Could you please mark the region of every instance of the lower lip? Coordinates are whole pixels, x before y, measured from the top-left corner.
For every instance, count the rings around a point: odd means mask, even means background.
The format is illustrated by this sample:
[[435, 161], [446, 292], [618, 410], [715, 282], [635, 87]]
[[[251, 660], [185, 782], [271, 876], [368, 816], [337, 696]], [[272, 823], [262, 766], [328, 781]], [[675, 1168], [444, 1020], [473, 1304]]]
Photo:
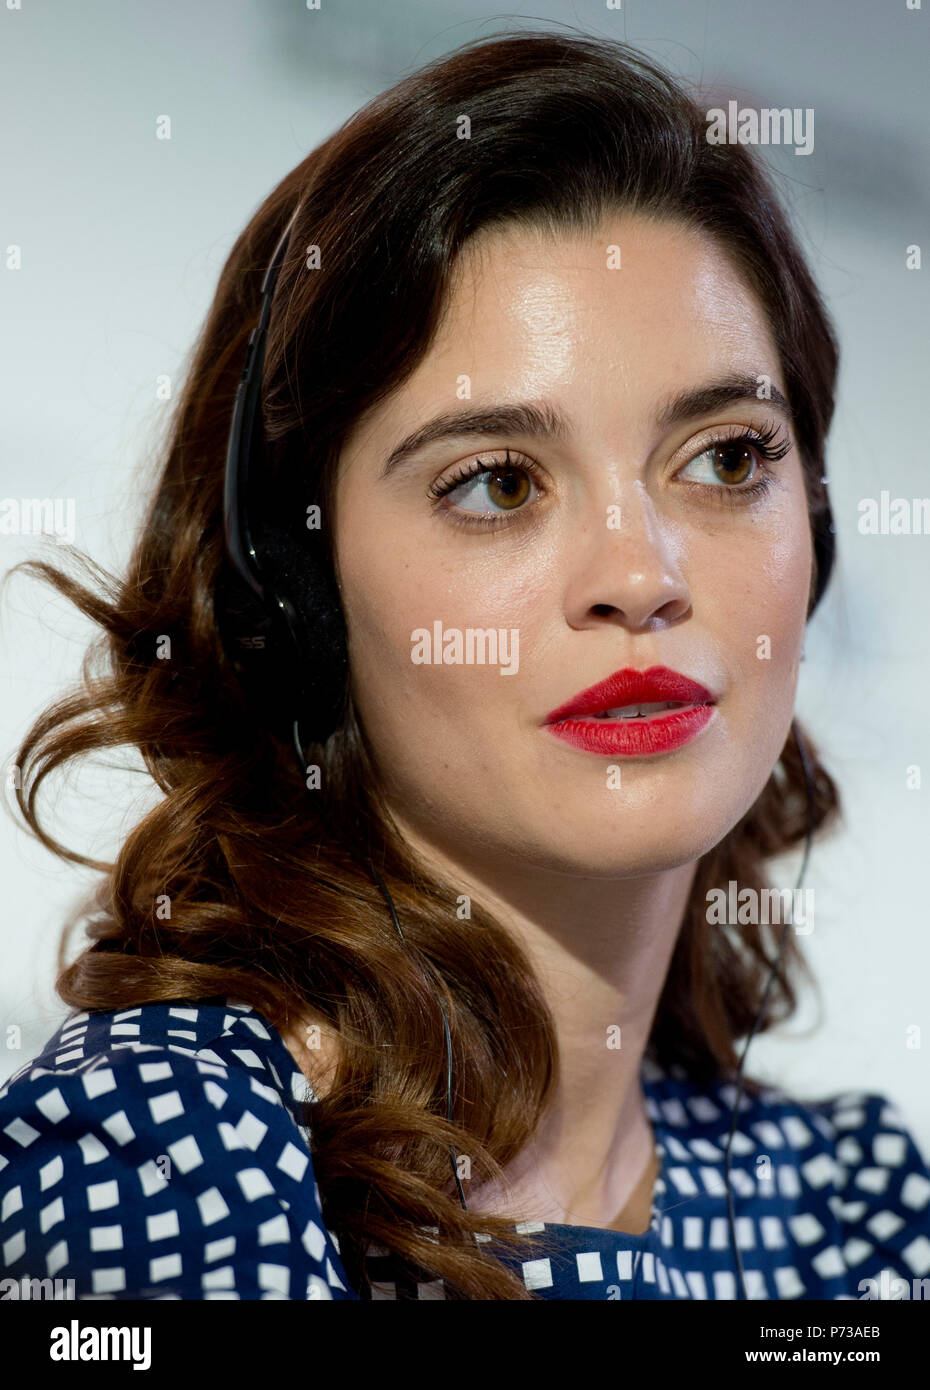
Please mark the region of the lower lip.
[[592, 718], [564, 720], [543, 726], [554, 735], [582, 750], [606, 755], [645, 756], [669, 752], [686, 744], [705, 728], [716, 712], [714, 704], [685, 707], [647, 718], [605, 720]]

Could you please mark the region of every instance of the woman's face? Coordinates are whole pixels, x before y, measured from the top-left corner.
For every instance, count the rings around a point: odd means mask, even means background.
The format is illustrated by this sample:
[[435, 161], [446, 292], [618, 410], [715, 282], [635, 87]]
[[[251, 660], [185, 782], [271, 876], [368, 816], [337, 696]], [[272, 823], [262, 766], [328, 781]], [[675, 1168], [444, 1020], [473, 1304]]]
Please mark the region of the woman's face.
[[[425, 358], [404, 385], [360, 420], [343, 448], [336, 494], [337, 567], [347, 624], [353, 697], [392, 808], [401, 823], [459, 863], [525, 864], [576, 875], [622, 877], [690, 863], [720, 841], [757, 798], [782, 750], [792, 718], [813, 557], [801, 463], [790, 418], [777, 403], [786, 386], [762, 308], [714, 241], [676, 223], [617, 213], [593, 236], [500, 227], [468, 243], [440, 330]], [[614, 672], [665, 666], [707, 687], [716, 701], [704, 726], [686, 742], [646, 754], [578, 747], [546, 727], [550, 713]], [[562, 424], [543, 433], [528, 418], [435, 437], [382, 473], [396, 447], [437, 418], [528, 406]], [[732, 443], [747, 432], [781, 455], [769, 463], [752, 442]], [[749, 394], [707, 393], [738, 381]]]

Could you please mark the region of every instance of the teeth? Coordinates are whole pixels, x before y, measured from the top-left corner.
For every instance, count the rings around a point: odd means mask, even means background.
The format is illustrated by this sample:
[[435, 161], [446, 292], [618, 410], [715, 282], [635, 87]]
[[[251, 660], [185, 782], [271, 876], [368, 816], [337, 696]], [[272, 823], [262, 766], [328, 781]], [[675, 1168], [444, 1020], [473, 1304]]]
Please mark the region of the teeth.
[[592, 715], [576, 716], [572, 718], [618, 719], [628, 719], [644, 717], [670, 709], [683, 707], [681, 702], [663, 702], [656, 703], [633, 704], [617, 709], [601, 712]]

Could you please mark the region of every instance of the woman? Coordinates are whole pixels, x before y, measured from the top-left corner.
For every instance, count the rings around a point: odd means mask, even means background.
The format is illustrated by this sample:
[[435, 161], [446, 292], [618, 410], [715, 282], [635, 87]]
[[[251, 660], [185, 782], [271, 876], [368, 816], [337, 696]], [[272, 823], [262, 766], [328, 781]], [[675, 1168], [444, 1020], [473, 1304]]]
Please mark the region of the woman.
[[104, 627], [109, 668], [83, 694], [39, 720], [20, 749], [22, 811], [45, 844], [82, 863], [40, 825], [35, 792], [48, 771], [88, 749], [135, 743], [165, 797], [129, 837], [106, 880], [85, 951], [59, 974], [58, 993], [78, 1013], [10, 1082], [0, 1101], [0, 1248], [9, 1275], [73, 1279], [78, 1298], [858, 1298], [881, 1279], [921, 1277], [930, 1264], [927, 1170], [911, 1136], [882, 1096], [858, 1093], [805, 1104], [740, 1073], [737, 1043], [792, 1013], [802, 925], [714, 907], [736, 884], [741, 906], [766, 903], [763, 862], [837, 819], [837, 789], [792, 717], [805, 624], [828, 579], [832, 547], [823, 467], [838, 352], [821, 300], [765, 174], [746, 146], [709, 144], [703, 110], [667, 76], [622, 44], [524, 32], [475, 43], [416, 73], [363, 110], [281, 181], [232, 248], [180, 399], [161, 479], [126, 577], [103, 594], [34, 564]]

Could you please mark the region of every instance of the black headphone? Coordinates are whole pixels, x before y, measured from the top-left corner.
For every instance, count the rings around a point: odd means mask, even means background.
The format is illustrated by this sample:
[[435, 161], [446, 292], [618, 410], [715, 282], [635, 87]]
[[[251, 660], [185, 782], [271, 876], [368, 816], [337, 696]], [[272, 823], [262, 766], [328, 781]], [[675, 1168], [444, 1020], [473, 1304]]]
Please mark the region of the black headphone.
[[252, 531], [261, 498], [262, 468], [266, 461], [259, 401], [266, 337], [275, 285], [296, 212], [278, 242], [262, 283], [259, 321], [248, 341], [242, 375], [237, 389], [227, 447], [224, 489], [224, 528], [227, 565], [221, 577], [216, 612], [224, 645], [243, 683], [273, 730], [291, 736], [302, 773], [307, 767], [306, 741], [324, 742], [345, 717], [348, 672], [347, 639], [339, 593], [322, 528], [310, 526], [311, 516], [268, 517], [258, 535]]
[[[259, 320], [249, 339], [234, 405], [226, 455], [224, 490], [224, 531], [227, 564], [218, 584], [216, 612], [221, 635], [230, 660], [272, 730], [291, 737], [302, 777], [307, 773], [307, 742], [324, 742], [345, 718], [348, 675], [348, 649], [342, 606], [329, 552], [321, 528], [308, 526], [303, 518], [266, 517], [259, 536], [252, 526], [262, 500], [260, 471], [265, 459], [259, 399], [268, 325], [275, 286], [299, 206], [279, 239], [262, 282]], [[735, 1231], [735, 1217], [729, 1179], [730, 1146], [737, 1123], [746, 1054], [764, 1010], [792, 923], [786, 922], [755, 1022], [747, 1038], [737, 1072], [737, 1091], [724, 1158], [730, 1231], [743, 1300], [748, 1298]], [[835, 529], [828, 501], [812, 532], [818, 574], [809, 617], [819, 604], [830, 578], [835, 559]], [[807, 829], [804, 856], [795, 892], [802, 883], [811, 848], [815, 791], [812, 767], [796, 722], [791, 725], [805, 774], [807, 794]], [[437, 997], [445, 1030], [447, 1120], [452, 1123], [452, 1063], [451, 1036], [445, 1009]], [[396, 932], [405, 940], [389, 890], [369, 857], [363, 863], [385, 898]], [[462, 1209], [467, 1210], [454, 1147], [450, 1144], [452, 1168]], [[635, 1293], [640, 1251], [634, 1269], [633, 1298]]]

